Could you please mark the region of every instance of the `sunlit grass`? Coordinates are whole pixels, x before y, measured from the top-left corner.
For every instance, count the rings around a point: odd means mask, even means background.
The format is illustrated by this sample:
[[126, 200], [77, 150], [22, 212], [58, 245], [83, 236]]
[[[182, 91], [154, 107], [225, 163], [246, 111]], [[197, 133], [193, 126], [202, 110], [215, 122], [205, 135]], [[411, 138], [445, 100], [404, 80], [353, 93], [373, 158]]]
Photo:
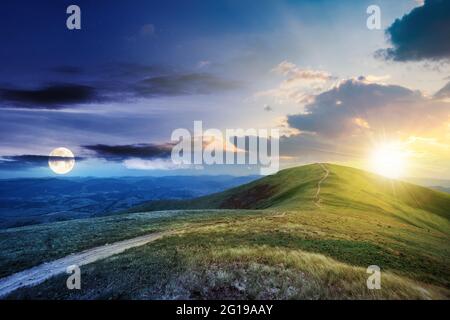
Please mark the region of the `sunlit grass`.
[[[160, 230], [176, 230], [175, 234], [142, 247], [129, 250], [123, 254], [83, 267], [85, 286], [80, 293], [69, 292], [65, 289], [63, 277], [53, 279], [37, 287], [20, 290], [14, 297], [75, 298], [188, 298], [349, 299], [415, 299], [448, 298], [450, 283], [450, 222], [450, 197], [446, 194], [405, 183], [387, 179], [355, 169], [329, 165], [330, 175], [322, 184], [320, 206], [315, 205], [314, 198], [318, 181], [323, 177], [323, 169], [317, 165], [284, 170], [278, 174], [220, 194], [189, 201], [161, 202], [146, 205], [139, 208], [181, 207], [193, 208], [242, 206], [233, 210], [206, 210], [133, 213], [101, 218], [13, 229], [0, 233], [0, 247], [3, 251], [0, 269], [3, 274], [11, 273], [32, 265], [89, 247]], [[382, 271], [382, 290], [367, 290], [365, 283], [368, 276], [365, 271], [369, 265], [379, 265]], [[14, 239], [19, 239], [14, 247]]]

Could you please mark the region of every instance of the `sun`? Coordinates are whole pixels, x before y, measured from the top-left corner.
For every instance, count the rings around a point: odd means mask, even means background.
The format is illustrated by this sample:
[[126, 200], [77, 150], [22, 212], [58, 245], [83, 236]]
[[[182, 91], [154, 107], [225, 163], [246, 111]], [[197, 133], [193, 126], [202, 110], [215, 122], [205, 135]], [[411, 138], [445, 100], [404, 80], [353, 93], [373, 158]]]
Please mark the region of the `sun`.
[[402, 147], [400, 143], [385, 143], [376, 147], [371, 156], [371, 167], [373, 171], [379, 174], [389, 178], [398, 178], [402, 177], [405, 173], [407, 164], [407, 153]]

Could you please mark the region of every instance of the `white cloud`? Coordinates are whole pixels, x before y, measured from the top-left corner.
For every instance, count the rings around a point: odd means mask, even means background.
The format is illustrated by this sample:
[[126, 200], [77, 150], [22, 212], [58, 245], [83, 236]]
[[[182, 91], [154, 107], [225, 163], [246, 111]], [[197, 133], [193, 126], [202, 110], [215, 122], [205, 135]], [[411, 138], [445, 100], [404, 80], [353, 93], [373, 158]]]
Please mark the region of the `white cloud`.
[[184, 169], [185, 167], [181, 165], [174, 164], [171, 159], [158, 159], [146, 160], [137, 158], [128, 159], [123, 161], [124, 166], [129, 169], [144, 170], [169, 170]]
[[374, 75], [370, 75], [369, 73], [369, 75], [361, 77], [360, 77], [361, 79], [360, 80], [365, 82], [368, 83], [378, 83], [382, 84], [383, 83], [387, 80], [391, 78], [390, 75], [379, 75], [381, 76]]
[[327, 72], [319, 70], [306, 69], [302, 69], [298, 67], [294, 64], [285, 60], [271, 70], [274, 72], [288, 77], [288, 81], [292, 81], [305, 80], [325, 82], [334, 78]]
[[210, 65], [211, 63], [210, 61], [206, 60], [202, 60], [197, 63], [197, 68], [201, 69], [206, 67]]
[[271, 97], [276, 99], [279, 104], [287, 103], [304, 104], [311, 103], [314, 95], [322, 91], [331, 87], [332, 81], [337, 79], [327, 72], [321, 70], [303, 69], [288, 61], [283, 61], [270, 71], [274, 73], [286, 77], [276, 88], [258, 92], [256, 93], [255, 97]]

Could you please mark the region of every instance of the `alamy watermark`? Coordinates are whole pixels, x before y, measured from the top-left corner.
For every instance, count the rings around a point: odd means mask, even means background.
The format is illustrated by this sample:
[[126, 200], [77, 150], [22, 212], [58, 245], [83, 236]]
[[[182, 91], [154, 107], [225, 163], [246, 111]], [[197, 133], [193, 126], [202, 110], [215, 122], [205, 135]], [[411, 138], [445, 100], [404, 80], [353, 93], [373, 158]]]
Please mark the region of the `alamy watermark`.
[[218, 129], [211, 129], [203, 130], [203, 125], [202, 121], [194, 121], [194, 129], [192, 134], [188, 129], [180, 128], [174, 130], [171, 136], [171, 140], [176, 142], [172, 150], [171, 157], [173, 163], [177, 165], [230, 165], [234, 164], [239, 165], [257, 165], [261, 175], [268, 175], [277, 173], [279, 169], [279, 129], [227, 129], [223, 132]]
[[[70, 30], [81, 30], [81, 8], [77, 5], [72, 4], [67, 7], [66, 12], [69, 16], [67, 18], [66, 23], [66, 27]], [[368, 29], [373, 30], [381, 30], [381, 8], [377, 5], [371, 5], [367, 7], [366, 12], [369, 16], [366, 21], [366, 25]]]
[[81, 10], [79, 6], [77, 5], [71, 5], [67, 7], [66, 12], [68, 14], [70, 14], [67, 19], [66, 22], [66, 27], [70, 30], [80, 30], [81, 28]]
[[366, 283], [369, 290], [380, 289], [381, 289], [381, 270], [379, 266], [375, 265], [372, 265], [368, 267], [366, 272], [370, 274], [371, 274], [368, 278]]
[[379, 6], [377, 5], [371, 5], [367, 7], [366, 13], [370, 16], [367, 18], [366, 25], [369, 30], [380, 30], [381, 28], [381, 10]]
[[66, 273], [71, 275], [67, 278], [66, 283], [66, 285], [69, 290], [72, 290], [77, 289], [77, 290], [81, 289], [81, 273], [80, 269], [78, 265], [71, 265], [66, 268]]

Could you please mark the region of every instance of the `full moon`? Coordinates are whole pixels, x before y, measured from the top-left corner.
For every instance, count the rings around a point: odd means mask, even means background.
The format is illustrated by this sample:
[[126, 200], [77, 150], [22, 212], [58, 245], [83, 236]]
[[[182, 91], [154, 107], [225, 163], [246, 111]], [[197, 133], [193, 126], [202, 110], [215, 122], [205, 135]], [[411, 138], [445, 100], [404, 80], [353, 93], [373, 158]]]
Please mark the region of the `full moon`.
[[50, 154], [48, 163], [51, 170], [57, 174], [66, 174], [70, 172], [74, 168], [75, 164], [75, 158], [73, 153], [69, 149], [62, 147], [53, 150]]

